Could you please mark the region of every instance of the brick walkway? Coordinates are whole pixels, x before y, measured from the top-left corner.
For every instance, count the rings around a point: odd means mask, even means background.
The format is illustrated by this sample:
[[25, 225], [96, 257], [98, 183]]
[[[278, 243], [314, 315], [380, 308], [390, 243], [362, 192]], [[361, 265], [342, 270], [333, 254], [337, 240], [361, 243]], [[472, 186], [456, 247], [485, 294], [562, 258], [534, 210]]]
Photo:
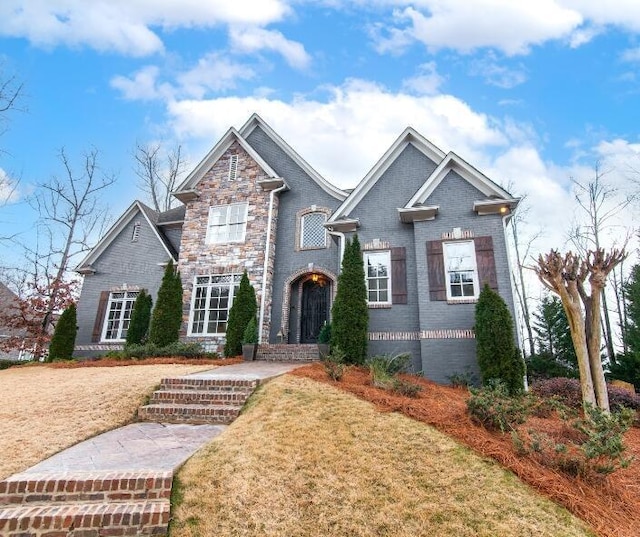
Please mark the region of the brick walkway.
[[[0, 482], [0, 537], [50, 537], [155, 536], [166, 535], [169, 519], [171, 487], [175, 470], [204, 445], [223, 432], [226, 427], [212, 413], [208, 424], [165, 423], [134, 423], [84, 441], [20, 473]], [[257, 385], [293, 369], [301, 364], [255, 362], [246, 362], [186, 376], [163, 380], [163, 385], [171, 389], [159, 390], [160, 395], [179, 392], [184, 408], [219, 406], [219, 398], [232, 398], [223, 405], [234, 405], [234, 417]], [[203, 406], [200, 399], [209, 397]], [[190, 400], [183, 400], [186, 393]], [[180, 421], [195, 421], [191, 418]]]

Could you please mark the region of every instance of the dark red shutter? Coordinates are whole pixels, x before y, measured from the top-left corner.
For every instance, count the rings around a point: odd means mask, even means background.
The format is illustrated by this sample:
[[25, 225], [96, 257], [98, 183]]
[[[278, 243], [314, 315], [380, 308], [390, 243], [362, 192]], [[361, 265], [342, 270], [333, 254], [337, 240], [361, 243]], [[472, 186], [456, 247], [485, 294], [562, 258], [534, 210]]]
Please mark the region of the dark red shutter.
[[96, 316], [95, 322], [92, 335], [92, 342], [99, 342], [101, 338], [104, 321], [105, 316], [109, 297], [110, 294], [109, 291], [103, 291], [100, 295]]
[[491, 236], [483, 236], [474, 239], [479, 282], [482, 288], [486, 283], [494, 290], [498, 290], [497, 275], [494, 256], [493, 241]]
[[392, 304], [407, 304], [407, 290], [406, 267], [406, 251], [405, 247], [393, 247], [391, 250], [391, 266], [392, 288]]
[[427, 241], [427, 259], [430, 301], [446, 301], [446, 288], [443, 251], [441, 239], [433, 241]]

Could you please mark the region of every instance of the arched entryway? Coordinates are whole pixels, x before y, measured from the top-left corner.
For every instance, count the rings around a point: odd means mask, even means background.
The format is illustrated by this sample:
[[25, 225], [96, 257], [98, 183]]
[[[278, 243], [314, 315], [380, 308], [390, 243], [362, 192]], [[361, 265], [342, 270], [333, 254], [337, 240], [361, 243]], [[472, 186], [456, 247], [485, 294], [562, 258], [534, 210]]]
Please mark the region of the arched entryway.
[[325, 277], [314, 273], [311, 278], [305, 280], [302, 284], [300, 319], [300, 343], [316, 343], [318, 335], [322, 326], [330, 320], [330, 287]]
[[285, 282], [282, 306], [282, 327], [281, 332], [284, 342], [293, 344], [300, 343], [316, 343], [320, 329], [324, 323], [330, 321], [332, 303], [335, 296], [337, 276], [327, 269], [311, 265], [293, 272]]

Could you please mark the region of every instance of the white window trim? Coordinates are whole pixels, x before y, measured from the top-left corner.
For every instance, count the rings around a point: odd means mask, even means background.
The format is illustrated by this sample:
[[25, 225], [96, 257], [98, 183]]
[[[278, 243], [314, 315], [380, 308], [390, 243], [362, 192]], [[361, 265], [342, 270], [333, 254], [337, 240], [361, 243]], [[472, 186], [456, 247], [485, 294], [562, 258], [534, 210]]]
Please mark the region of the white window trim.
[[[443, 258], [445, 275], [445, 285], [447, 301], [450, 302], [461, 302], [473, 300], [477, 300], [480, 294], [479, 281], [475, 248], [475, 242], [472, 240], [461, 240], [457, 241], [447, 241], [442, 243]], [[452, 296], [451, 291], [448, 267], [447, 245], [452, 244], [465, 244], [463, 243], [471, 244], [473, 267], [473, 276], [474, 296]]]
[[[209, 209], [205, 243], [213, 245], [235, 243], [241, 243], [245, 242], [246, 236], [246, 231], [248, 219], [248, 202], [240, 202], [224, 205], [210, 206]], [[228, 237], [229, 217], [230, 212], [229, 208], [235, 206], [244, 206], [244, 218], [241, 238], [236, 240], [227, 240], [219, 242], [212, 242], [211, 233], [212, 224], [211, 226], [212, 211], [223, 208], [227, 208], [226, 221], [222, 226], [215, 226], [218, 227], [227, 227], [227, 235]]]
[[[108, 339], [106, 338], [108, 322], [109, 322], [109, 313], [111, 309], [111, 305], [113, 300], [113, 295], [116, 293], [125, 293], [124, 301], [130, 300], [126, 295], [129, 293], [136, 293], [132, 300], [134, 304], [139, 292], [122, 289], [121, 290], [111, 291], [106, 305], [105, 316], [101, 336], [101, 343], [121, 343], [126, 341], [126, 337], [117, 339], [113, 338]], [[126, 308], [124, 306], [120, 316], [118, 332], [121, 336], [122, 333], [122, 317]], [[133, 313], [133, 303], [132, 305], [131, 313]]]
[[300, 217], [300, 234], [299, 238], [300, 244], [300, 250], [308, 250], [327, 249], [327, 242], [328, 234], [326, 228], [323, 227], [324, 231], [324, 245], [319, 245], [305, 246], [304, 241], [304, 223], [306, 218], [313, 215], [319, 214], [325, 217], [325, 222], [327, 221], [327, 217], [326, 213], [319, 211], [313, 211], [305, 214]]
[[[367, 304], [374, 306], [388, 306], [392, 305], [392, 280], [391, 273], [392, 269], [391, 262], [391, 254], [390, 250], [380, 250], [376, 251], [367, 251], [363, 253], [364, 259], [365, 281], [367, 293]], [[387, 265], [387, 277], [388, 283], [387, 287], [388, 297], [388, 301], [369, 301], [369, 288], [368, 265], [367, 260], [370, 255], [379, 255], [381, 254], [385, 254], [388, 262]]]
[[[230, 287], [235, 286], [239, 286], [239, 282], [234, 284], [233, 279], [237, 276], [241, 275], [237, 273], [228, 273], [224, 274], [202, 274], [194, 276], [188, 324], [187, 337], [226, 337], [226, 332], [221, 332], [214, 333], [202, 332], [194, 333], [192, 330], [193, 326], [194, 310], [196, 295], [197, 279], [203, 277], [228, 276], [232, 276], [232, 280], [229, 284]], [[205, 329], [208, 325], [210, 309], [209, 311], [208, 305], [210, 298], [210, 289], [217, 284], [207, 283], [207, 292], [205, 304], [205, 317], [203, 321]], [[229, 299], [228, 310], [229, 313], [233, 304], [235, 296], [235, 293], [230, 293]]]

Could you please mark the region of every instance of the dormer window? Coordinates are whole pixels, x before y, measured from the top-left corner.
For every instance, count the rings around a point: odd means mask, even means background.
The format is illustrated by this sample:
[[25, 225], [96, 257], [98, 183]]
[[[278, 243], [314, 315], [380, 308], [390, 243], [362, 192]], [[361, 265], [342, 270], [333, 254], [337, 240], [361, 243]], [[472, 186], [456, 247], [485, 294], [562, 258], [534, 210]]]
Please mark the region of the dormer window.
[[238, 159], [238, 155], [231, 155], [230, 158], [229, 163], [228, 180], [231, 181], [235, 181], [237, 178]]

